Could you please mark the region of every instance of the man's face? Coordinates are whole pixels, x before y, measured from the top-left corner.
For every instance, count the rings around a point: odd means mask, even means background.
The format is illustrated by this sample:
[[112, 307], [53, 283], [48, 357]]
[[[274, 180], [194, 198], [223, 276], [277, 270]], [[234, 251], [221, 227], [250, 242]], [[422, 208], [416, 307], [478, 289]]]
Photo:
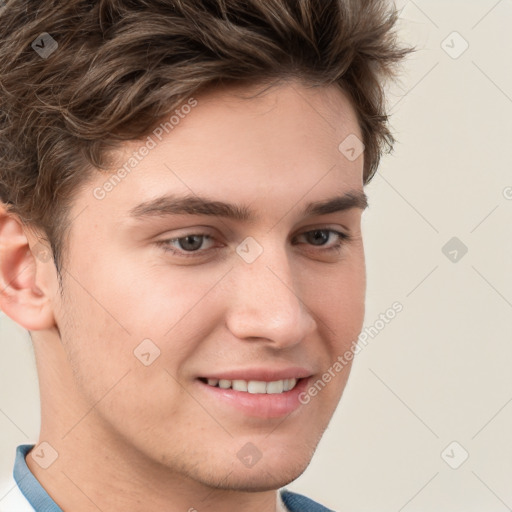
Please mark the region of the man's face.
[[[90, 412], [78, 422], [61, 427], [77, 440], [86, 436], [98, 441], [98, 456], [113, 443], [132, 461], [144, 462], [149, 470], [162, 469], [214, 487], [259, 490], [277, 488], [297, 478], [307, 466], [341, 396], [349, 374], [350, 364], [337, 374], [305, 405], [297, 396], [310, 388], [358, 338], [364, 317], [365, 272], [360, 207], [330, 212], [304, 213], [309, 203], [319, 203], [348, 194], [362, 194], [363, 156], [351, 161], [337, 147], [351, 134], [362, 139], [354, 111], [345, 95], [334, 87], [310, 89], [294, 82], [270, 89], [260, 97], [245, 99], [232, 95], [254, 91], [231, 88], [196, 96], [197, 104], [161, 141], [153, 134], [156, 145], [112, 189], [103, 185], [111, 175], [96, 173], [94, 181], [80, 191], [69, 216], [73, 221], [63, 279], [64, 297], [55, 296], [55, 316], [63, 344], [54, 350], [65, 350], [76, 386], [62, 392], [61, 403], [72, 400]], [[217, 213], [178, 213], [162, 200], [149, 207], [147, 203], [167, 195], [228, 203], [247, 210], [252, 219], [234, 218]], [[249, 393], [239, 381], [235, 390], [210, 386], [205, 379], [249, 381], [280, 381], [301, 376], [294, 390], [278, 392], [291, 382], [270, 384], [270, 393], [261, 393], [266, 385], [249, 383]], [[147, 141], [127, 144], [118, 169]], [[101, 200], [97, 187], [110, 190]], [[351, 236], [346, 241], [335, 232]]]

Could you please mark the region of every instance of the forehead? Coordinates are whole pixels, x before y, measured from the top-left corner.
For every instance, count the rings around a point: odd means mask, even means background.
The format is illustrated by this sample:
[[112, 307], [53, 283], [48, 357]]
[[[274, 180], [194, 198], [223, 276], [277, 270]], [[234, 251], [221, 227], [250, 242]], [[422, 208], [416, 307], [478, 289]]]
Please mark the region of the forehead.
[[[82, 198], [83, 204], [76, 207], [91, 206], [99, 216], [114, 212], [128, 216], [135, 206], [163, 194], [196, 195], [243, 204], [254, 204], [254, 210], [260, 206], [263, 211], [285, 205], [287, 201], [297, 203], [303, 196], [308, 203], [349, 191], [362, 190], [363, 155], [353, 160], [347, 158], [338, 147], [348, 136], [362, 138], [356, 114], [347, 96], [336, 86], [309, 88], [295, 81], [268, 88], [235, 86], [209, 90], [183, 103], [194, 106], [176, 112], [172, 121], [170, 116], [165, 117], [155, 130], [140, 140], [127, 142], [117, 153], [116, 165], [110, 173], [97, 173]], [[100, 187], [104, 196], [101, 200], [93, 192]]]

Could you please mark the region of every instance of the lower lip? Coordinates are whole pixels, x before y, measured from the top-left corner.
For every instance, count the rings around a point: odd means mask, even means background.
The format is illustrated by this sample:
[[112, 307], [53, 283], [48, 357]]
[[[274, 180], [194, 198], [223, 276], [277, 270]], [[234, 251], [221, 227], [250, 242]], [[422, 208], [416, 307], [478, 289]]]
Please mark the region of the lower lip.
[[285, 416], [291, 413], [303, 405], [299, 400], [299, 395], [307, 388], [310, 378], [301, 378], [293, 389], [287, 392], [271, 394], [256, 394], [211, 386], [197, 379], [197, 382], [208, 396], [218, 401], [241, 411], [247, 415], [262, 418], [277, 418]]

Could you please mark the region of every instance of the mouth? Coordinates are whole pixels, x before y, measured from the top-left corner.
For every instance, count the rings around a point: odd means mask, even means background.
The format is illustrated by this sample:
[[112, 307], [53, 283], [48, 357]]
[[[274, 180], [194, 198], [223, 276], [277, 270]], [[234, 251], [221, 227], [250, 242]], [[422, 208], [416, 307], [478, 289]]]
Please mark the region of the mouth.
[[205, 397], [209, 406], [217, 410], [223, 416], [233, 414], [235, 419], [240, 417], [240, 412], [245, 416], [265, 419], [278, 418], [289, 415], [295, 411], [299, 410], [305, 406], [300, 400], [300, 396], [308, 387], [313, 377], [308, 372], [307, 376], [278, 379], [270, 376], [270, 380], [249, 380], [238, 378], [231, 379], [216, 377], [200, 377], [196, 379], [197, 388]]
[[244, 380], [240, 379], [233, 380], [212, 378], [203, 378], [203, 377], [198, 380], [209, 386], [224, 389], [231, 389], [235, 391], [253, 394], [281, 394], [293, 390], [301, 379], [294, 378], [271, 381]]

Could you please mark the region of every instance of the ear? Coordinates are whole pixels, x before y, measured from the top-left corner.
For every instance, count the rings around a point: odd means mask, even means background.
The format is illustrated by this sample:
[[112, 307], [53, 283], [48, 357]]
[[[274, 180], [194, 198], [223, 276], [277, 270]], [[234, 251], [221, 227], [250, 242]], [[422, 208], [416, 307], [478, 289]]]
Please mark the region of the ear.
[[51, 297], [51, 287], [42, 283], [49, 282], [48, 278], [52, 263], [50, 249], [39, 239], [28, 230], [14, 213], [7, 212], [4, 204], [0, 203], [0, 309], [17, 323], [29, 331], [33, 331], [49, 329], [55, 325]]

